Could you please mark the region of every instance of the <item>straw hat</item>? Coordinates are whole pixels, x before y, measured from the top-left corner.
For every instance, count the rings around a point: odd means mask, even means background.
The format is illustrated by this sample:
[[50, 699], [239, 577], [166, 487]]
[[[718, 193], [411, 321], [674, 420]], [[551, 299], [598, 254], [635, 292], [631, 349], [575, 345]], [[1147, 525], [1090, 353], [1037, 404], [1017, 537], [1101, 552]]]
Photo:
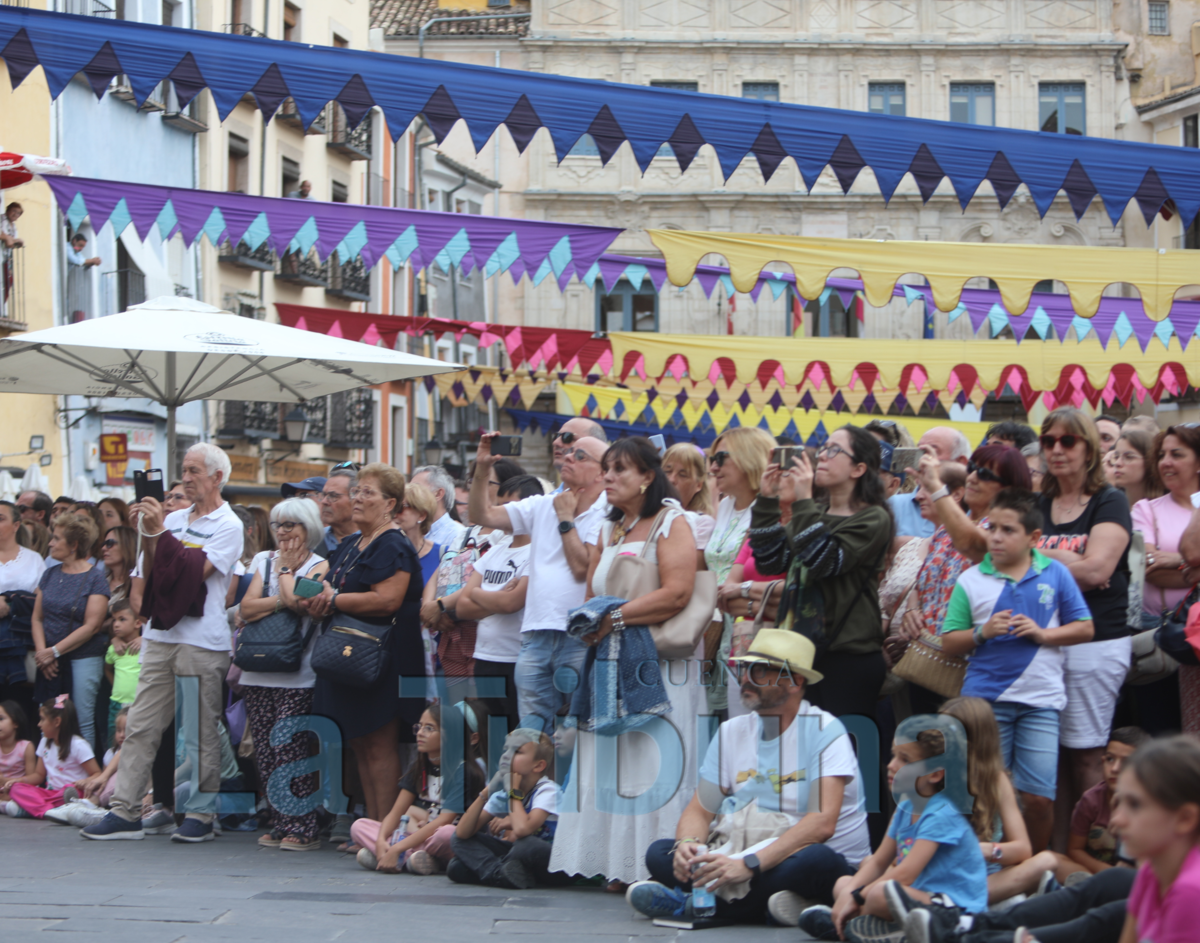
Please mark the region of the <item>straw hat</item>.
[[818, 683], [824, 676], [812, 669], [815, 653], [815, 646], [806, 636], [787, 630], [763, 628], [756, 634], [746, 655], [735, 657], [733, 661], [746, 664], [759, 664], [786, 665], [792, 674], [802, 676], [809, 683]]

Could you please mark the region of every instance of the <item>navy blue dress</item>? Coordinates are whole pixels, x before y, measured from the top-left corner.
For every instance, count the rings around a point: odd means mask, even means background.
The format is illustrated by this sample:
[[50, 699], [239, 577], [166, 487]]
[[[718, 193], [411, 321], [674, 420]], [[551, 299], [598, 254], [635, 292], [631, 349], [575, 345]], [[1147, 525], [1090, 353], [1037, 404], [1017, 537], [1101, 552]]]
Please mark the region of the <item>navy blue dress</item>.
[[[342, 593], [368, 592], [372, 585], [382, 582], [401, 570], [410, 573], [408, 589], [390, 631], [387, 646], [390, 654], [389, 665], [375, 685], [368, 688], [355, 687], [329, 682], [318, 676], [314, 689], [314, 713], [329, 717], [338, 723], [345, 741], [369, 734], [398, 717], [401, 721], [400, 742], [413, 742], [411, 725], [418, 722], [424, 709], [424, 697], [399, 698], [399, 678], [425, 677], [425, 660], [419, 612], [424, 583], [421, 565], [409, 540], [400, 530], [389, 530], [377, 537], [360, 554], [357, 538], [346, 538], [331, 559], [327, 579]], [[368, 623], [387, 625], [394, 620], [388, 617], [357, 617]]]

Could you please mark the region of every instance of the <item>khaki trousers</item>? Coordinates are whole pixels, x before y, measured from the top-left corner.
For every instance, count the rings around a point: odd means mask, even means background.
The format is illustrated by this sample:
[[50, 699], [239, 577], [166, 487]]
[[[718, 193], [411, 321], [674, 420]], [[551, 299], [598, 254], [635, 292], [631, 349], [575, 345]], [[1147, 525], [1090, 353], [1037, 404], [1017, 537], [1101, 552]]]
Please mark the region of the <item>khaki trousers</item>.
[[[119, 785], [111, 803], [111, 810], [128, 821], [140, 820], [142, 801], [149, 782], [154, 758], [164, 731], [176, 717], [176, 677], [196, 676], [199, 682], [199, 727], [200, 791], [216, 795], [220, 787], [221, 756], [217, 728], [222, 708], [222, 686], [230, 661], [230, 653], [213, 651], [185, 644], [164, 643], [145, 639], [142, 643], [142, 661], [135, 700], [127, 715], [126, 736], [121, 752]], [[189, 817], [208, 823], [213, 817], [213, 813], [187, 813]]]

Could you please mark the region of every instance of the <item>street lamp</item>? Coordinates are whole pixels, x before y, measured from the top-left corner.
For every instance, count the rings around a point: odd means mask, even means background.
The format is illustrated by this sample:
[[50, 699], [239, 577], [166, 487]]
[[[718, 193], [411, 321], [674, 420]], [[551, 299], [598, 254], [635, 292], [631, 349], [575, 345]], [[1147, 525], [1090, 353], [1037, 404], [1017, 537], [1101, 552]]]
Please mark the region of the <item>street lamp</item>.
[[427, 441], [424, 447], [424, 453], [427, 465], [431, 465], [436, 466], [442, 464], [444, 445], [435, 437]]
[[310, 422], [306, 413], [299, 406], [295, 406], [284, 418], [284, 423], [287, 441], [302, 443], [307, 437]]

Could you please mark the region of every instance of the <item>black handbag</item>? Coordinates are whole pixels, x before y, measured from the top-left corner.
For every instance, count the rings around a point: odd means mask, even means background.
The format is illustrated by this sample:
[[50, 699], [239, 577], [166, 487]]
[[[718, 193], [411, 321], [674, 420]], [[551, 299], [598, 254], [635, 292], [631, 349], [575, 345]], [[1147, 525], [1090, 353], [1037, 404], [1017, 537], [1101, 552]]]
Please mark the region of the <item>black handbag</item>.
[[[240, 632], [234, 654], [234, 664], [242, 670], [272, 673], [291, 673], [300, 669], [304, 652], [315, 630], [315, 623], [311, 623], [308, 632], [301, 632], [302, 618], [289, 609], [283, 609], [248, 624]], [[273, 559], [269, 556], [263, 574], [263, 598], [269, 597], [270, 568]]]
[[329, 682], [358, 687], [370, 687], [377, 683], [387, 670], [390, 660], [387, 644], [394, 621], [386, 625], [376, 625], [343, 613], [335, 612], [330, 617], [326, 627], [315, 643], [311, 662], [314, 672], [321, 678]]
[[1200, 586], [1196, 586], [1185, 598], [1175, 610], [1164, 615], [1163, 623], [1155, 632], [1155, 638], [1158, 647], [1166, 654], [1182, 665], [1200, 666], [1200, 662], [1194, 649], [1187, 639], [1186, 628], [1190, 611], [1195, 605], [1200, 604]]

